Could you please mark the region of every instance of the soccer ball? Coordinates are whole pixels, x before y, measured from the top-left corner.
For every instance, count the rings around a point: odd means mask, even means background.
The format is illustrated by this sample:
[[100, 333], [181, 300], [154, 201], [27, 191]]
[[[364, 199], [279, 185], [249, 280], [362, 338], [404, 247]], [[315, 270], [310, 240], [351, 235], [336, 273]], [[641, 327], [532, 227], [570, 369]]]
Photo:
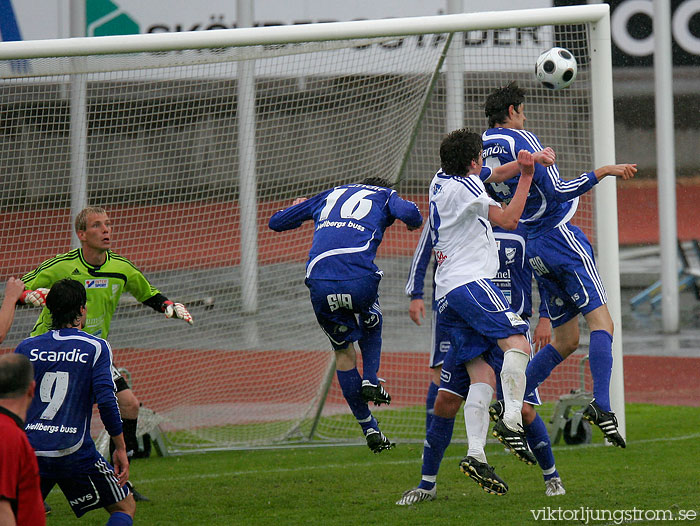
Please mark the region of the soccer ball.
[[541, 82], [543, 86], [549, 89], [556, 90], [562, 89], [567, 87], [575, 80], [577, 72], [577, 63], [575, 58], [571, 52], [563, 48], [558, 47], [554, 47], [541, 54], [537, 60], [535, 68], [535, 77]]

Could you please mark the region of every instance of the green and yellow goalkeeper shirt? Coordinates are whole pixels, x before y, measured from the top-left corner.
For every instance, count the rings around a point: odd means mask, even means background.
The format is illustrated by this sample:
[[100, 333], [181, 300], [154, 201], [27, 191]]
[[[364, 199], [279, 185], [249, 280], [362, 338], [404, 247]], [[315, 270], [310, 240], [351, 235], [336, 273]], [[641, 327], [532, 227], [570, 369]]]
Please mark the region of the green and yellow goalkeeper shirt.
[[[105, 339], [108, 337], [111, 319], [116, 309], [121, 294], [126, 291], [133, 295], [137, 300], [150, 306], [156, 310], [162, 310], [162, 301], [166, 299], [127, 258], [108, 251], [106, 261], [100, 266], [92, 266], [83, 259], [82, 249], [78, 248], [44, 261], [38, 268], [24, 275], [22, 279], [27, 289], [48, 288], [61, 279], [68, 278], [84, 283], [87, 296], [87, 316], [86, 325], [83, 330], [89, 333]], [[42, 334], [51, 329], [51, 316], [48, 309], [44, 307], [32, 331], [31, 336]]]

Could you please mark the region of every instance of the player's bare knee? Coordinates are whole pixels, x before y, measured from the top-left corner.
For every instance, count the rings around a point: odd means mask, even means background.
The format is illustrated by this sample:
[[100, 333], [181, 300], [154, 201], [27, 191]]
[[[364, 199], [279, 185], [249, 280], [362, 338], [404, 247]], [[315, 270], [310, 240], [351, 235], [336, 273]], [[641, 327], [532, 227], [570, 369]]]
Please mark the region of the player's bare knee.
[[558, 352], [563, 358], [566, 358], [577, 350], [579, 345], [579, 330], [574, 331], [563, 331], [555, 332], [555, 336], [553, 344], [552, 344]]
[[574, 339], [562, 341], [556, 340], [555, 348], [563, 358], [565, 358], [574, 353], [578, 349], [579, 343], [578, 337]]
[[597, 323], [590, 323], [589, 326], [591, 332], [599, 330], [607, 331], [612, 337], [614, 333], [614, 324], [611, 318], [609, 316], [607, 319], [597, 320], [596, 319]]
[[495, 371], [482, 357], [478, 357], [467, 362], [466, 367], [470, 380], [472, 384], [479, 383], [484, 383], [489, 385], [495, 389], [496, 383]]
[[536, 417], [537, 413], [535, 409], [532, 405], [528, 403], [524, 403], [522, 407], [522, 411], [521, 411], [523, 423], [524, 425], [528, 425], [532, 423]]
[[435, 401], [433, 412], [436, 415], [442, 418], [454, 418], [459, 410], [461, 406], [463, 399], [460, 397], [445, 391], [439, 391]]
[[105, 508], [110, 514], [118, 512], [125, 513], [133, 518], [135, 514], [136, 504], [135, 500], [131, 492], [127, 497], [120, 501], [105, 507]]
[[351, 342], [347, 347], [340, 349], [335, 350], [336, 364], [336, 370], [341, 371], [346, 371], [354, 369], [356, 366], [356, 355], [354, 347]]
[[529, 356], [530, 352], [530, 345], [526, 338], [522, 334], [517, 334], [504, 339], [498, 340], [499, 347], [503, 350], [504, 354], [510, 350], [518, 351], [523, 353]]
[[597, 330], [603, 330], [613, 335], [614, 327], [614, 323], [607, 307], [607, 305], [603, 305], [584, 315], [586, 322], [591, 332]]

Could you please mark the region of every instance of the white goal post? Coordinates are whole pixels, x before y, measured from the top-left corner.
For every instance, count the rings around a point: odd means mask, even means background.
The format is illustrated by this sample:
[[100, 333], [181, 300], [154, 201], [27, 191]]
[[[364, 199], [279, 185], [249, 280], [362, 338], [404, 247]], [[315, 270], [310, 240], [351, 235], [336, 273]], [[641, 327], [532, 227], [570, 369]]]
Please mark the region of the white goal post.
[[[427, 185], [439, 166], [438, 145], [455, 121], [479, 131], [487, 126], [482, 103], [490, 90], [515, 79], [528, 90], [529, 127], [557, 151], [562, 174], [568, 178], [615, 161], [609, 5], [596, 5], [305, 25], [0, 43], [0, 168], [5, 182], [0, 192], [0, 236], [8, 241], [0, 262], [2, 278], [26, 273], [48, 258], [72, 248], [71, 218], [86, 204], [106, 207], [114, 225], [114, 251], [132, 260], [165, 295], [188, 305], [196, 321], [192, 328], [162, 318], [129, 298], [122, 298], [110, 334], [116, 364], [130, 371], [135, 394], [156, 416], [171, 448], [179, 451], [363, 440], [334, 381], [333, 354], [314, 318], [302, 276], [311, 234], [309, 227], [278, 235], [266, 229], [270, 215], [296, 198], [378, 173], [396, 182], [399, 193], [415, 200], [425, 211]], [[418, 328], [409, 321], [404, 286], [417, 236], [396, 225], [388, 229], [377, 260], [385, 272], [379, 296], [385, 317], [382, 368], [393, 405], [376, 410], [385, 433], [396, 441], [421, 441], [424, 433], [423, 402], [428, 385], [429, 323]], [[616, 329], [611, 399], [623, 437], [625, 433], [616, 193], [615, 181], [607, 178], [582, 202], [576, 221], [592, 237]], [[557, 44], [570, 48], [579, 59], [579, 77], [569, 89], [551, 93], [534, 80], [534, 62], [540, 52]], [[549, 383], [544, 399], [553, 402], [572, 389], [591, 386], [579, 368], [586, 353], [585, 345]], [[9, 351], [28, 334], [38, 312], [23, 307], [1, 352]]]

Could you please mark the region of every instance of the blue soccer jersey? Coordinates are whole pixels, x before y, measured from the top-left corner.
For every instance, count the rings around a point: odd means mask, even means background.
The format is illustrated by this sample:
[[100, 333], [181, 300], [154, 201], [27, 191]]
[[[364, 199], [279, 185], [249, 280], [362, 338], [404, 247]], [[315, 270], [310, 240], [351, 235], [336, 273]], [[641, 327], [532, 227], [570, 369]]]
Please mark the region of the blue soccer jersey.
[[[499, 261], [499, 270], [496, 277], [492, 279], [510, 303], [512, 309], [523, 318], [528, 319], [532, 316], [532, 285], [533, 273], [527, 258], [525, 244], [528, 230], [520, 223], [515, 230], [509, 230], [494, 226], [493, 231], [498, 247]], [[545, 303], [540, 303], [539, 317], [548, 317]]]
[[26, 339], [19, 344], [15, 351], [28, 357], [33, 364], [36, 383], [36, 393], [27, 413], [25, 429], [30, 442], [39, 459], [64, 458], [69, 455], [76, 464], [83, 460], [94, 461], [95, 449], [90, 433], [93, 404], [97, 402], [101, 418], [111, 437], [122, 433], [122, 425], [115, 393], [116, 389], [112, 376], [112, 352], [108, 343], [104, 340], [74, 328], [64, 328]]
[[[576, 211], [579, 197], [599, 182], [593, 172], [587, 172], [572, 180], [566, 182], [560, 178], [557, 164], [547, 167], [536, 163], [533, 179], [524, 210], [520, 220], [527, 227], [528, 237], [535, 237], [567, 222], [572, 218]], [[537, 152], [543, 149], [536, 135], [528, 131], [508, 128], [493, 128], [485, 131], [482, 136], [483, 144], [484, 165], [492, 169], [516, 160], [519, 150]], [[518, 176], [502, 183], [493, 183], [489, 186], [499, 201], [509, 202], [515, 193], [519, 179]], [[492, 173], [488, 170], [482, 170], [480, 178], [485, 182]]]
[[298, 228], [305, 220], [313, 220], [315, 229], [306, 269], [306, 277], [312, 279], [347, 280], [375, 273], [378, 269], [373, 260], [386, 228], [398, 218], [411, 227], [419, 227], [422, 223], [422, 217], [416, 205], [399, 197], [396, 191], [383, 187], [360, 184], [349, 184], [330, 189], [300, 203], [275, 213], [270, 219], [269, 227], [277, 232]]

